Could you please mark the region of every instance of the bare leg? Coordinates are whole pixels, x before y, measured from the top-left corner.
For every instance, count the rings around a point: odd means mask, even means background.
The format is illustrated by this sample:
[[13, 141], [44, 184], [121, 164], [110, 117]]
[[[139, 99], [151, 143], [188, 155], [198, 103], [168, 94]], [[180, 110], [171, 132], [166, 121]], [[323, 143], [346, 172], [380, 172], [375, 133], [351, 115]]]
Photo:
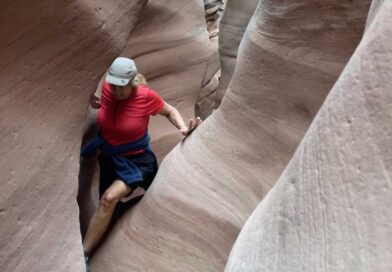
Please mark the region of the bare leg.
[[131, 188], [128, 187], [123, 181], [119, 180], [115, 180], [111, 186], [106, 190], [101, 199], [98, 208], [95, 212], [89, 224], [83, 244], [84, 252], [87, 257], [90, 254], [94, 248], [96, 246], [108, 227], [117, 203], [125, 196], [131, 192]]

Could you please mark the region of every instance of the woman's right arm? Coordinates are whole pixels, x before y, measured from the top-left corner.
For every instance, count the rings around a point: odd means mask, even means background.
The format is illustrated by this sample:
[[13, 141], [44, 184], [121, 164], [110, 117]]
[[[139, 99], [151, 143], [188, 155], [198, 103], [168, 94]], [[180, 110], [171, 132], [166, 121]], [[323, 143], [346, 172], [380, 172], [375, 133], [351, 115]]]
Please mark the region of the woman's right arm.
[[103, 87], [104, 80], [106, 76], [106, 72], [101, 79], [97, 87], [97, 88], [93, 94], [91, 95], [90, 100], [90, 106], [95, 109], [99, 109], [101, 104], [101, 95]]

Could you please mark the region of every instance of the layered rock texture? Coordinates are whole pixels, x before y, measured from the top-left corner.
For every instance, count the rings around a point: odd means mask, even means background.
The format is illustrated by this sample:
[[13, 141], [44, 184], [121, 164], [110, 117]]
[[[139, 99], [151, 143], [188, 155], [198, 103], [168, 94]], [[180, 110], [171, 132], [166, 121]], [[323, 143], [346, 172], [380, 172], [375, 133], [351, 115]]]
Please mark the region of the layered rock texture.
[[137, 16], [146, 1], [134, 1], [130, 4], [124, 5], [125, 1], [115, 1], [110, 5], [105, 1], [8, 1], [2, 5], [0, 31], [2, 38], [0, 46], [0, 103], [1, 167], [0, 238], [0, 266], [2, 271], [84, 271], [80, 234], [78, 208], [76, 201], [78, 186], [79, 150], [89, 93], [93, 91], [101, 73], [126, 43], [130, 32], [137, 22]]
[[[142, 200], [122, 216], [91, 260], [91, 271], [386, 271], [392, 271], [391, 245], [392, 153], [392, 85], [392, 2], [386, 1], [314, 0], [279, 0], [241, 1], [228, 1], [221, 30], [222, 84], [216, 100], [219, 107], [192, 135], [182, 141], [178, 132], [163, 118], [152, 118], [150, 129], [155, 150], [162, 161], [155, 181]], [[205, 3], [220, 5], [222, 1], [179, 0], [159, 1], [38, 1], [8, 2], [2, 7], [0, 32], [3, 38], [0, 44], [0, 131], [1, 139], [0, 266], [2, 271], [84, 271], [80, 232], [97, 202], [95, 160], [83, 161], [79, 169], [80, 140], [89, 136], [86, 131], [94, 128], [94, 110], [87, 111], [88, 99], [108, 65], [118, 55], [132, 57], [153, 88], [187, 117], [191, 117], [202, 93], [210, 93], [218, 84], [216, 74], [219, 68], [217, 48], [209, 38], [205, 18]], [[79, 186], [80, 222], [76, 199]]]
[[219, 86], [215, 94], [213, 106], [215, 108], [219, 107], [234, 72], [238, 52], [238, 48], [242, 39], [247, 26], [254, 12], [259, 1], [257, 0], [242, 1], [238, 0], [229, 0], [225, 7], [225, 11], [220, 24], [219, 47], [220, 59], [222, 74]]
[[392, 185], [391, 181], [392, 169], [392, 82], [392, 36], [392, 3], [387, 1], [381, 7], [358, 48], [331, 91], [292, 159], [277, 183], [268, 195], [260, 204], [248, 220], [236, 242], [225, 271], [392, 271], [392, 230], [391, 225]]
[[221, 19], [225, 4], [223, 0], [204, 0], [205, 13], [207, 25], [207, 29], [211, 38], [217, 36], [219, 32], [219, 27], [220, 19]]

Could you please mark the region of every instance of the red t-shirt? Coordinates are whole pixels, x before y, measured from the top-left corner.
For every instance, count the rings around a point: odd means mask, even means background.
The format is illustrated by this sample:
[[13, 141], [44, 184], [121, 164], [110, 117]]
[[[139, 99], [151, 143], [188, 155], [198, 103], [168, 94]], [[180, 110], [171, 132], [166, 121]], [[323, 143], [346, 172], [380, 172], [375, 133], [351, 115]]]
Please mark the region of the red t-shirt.
[[[98, 114], [98, 118], [97, 122], [101, 132], [101, 136], [111, 145], [125, 144], [140, 139], [147, 131], [150, 115], [155, 115], [162, 109], [164, 102], [162, 98], [154, 91], [145, 86], [139, 86], [133, 91], [130, 97], [125, 100], [117, 100], [112, 94], [110, 90], [110, 85], [106, 82], [104, 82], [101, 98], [101, 105]], [[127, 155], [140, 153], [140, 151], [128, 152]]]

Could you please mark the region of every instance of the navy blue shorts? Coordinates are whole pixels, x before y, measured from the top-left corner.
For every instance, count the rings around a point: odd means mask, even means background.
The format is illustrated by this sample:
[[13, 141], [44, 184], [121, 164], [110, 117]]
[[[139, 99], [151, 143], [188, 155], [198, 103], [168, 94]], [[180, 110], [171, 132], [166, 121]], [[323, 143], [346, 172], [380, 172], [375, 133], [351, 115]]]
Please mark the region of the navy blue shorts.
[[[125, 157], [136, 165], [142, 173], [143, 181], [139, 182], [133, 182], [129, 184], [125, 183], [134, 191], [139, 186], [147, 190], [151, 184], [158, 170], [158, 165], [155, 156], [149, 152], [145, 152], [143, 153], [134, 155], [126, 156]], [[116, 173], [113, 162], [111, 156], [100, 154], [98, 158], [100, 167], [100, 175], [99, 194], [101, 198], [104, 193], [116, 179], [120, 179]]]

